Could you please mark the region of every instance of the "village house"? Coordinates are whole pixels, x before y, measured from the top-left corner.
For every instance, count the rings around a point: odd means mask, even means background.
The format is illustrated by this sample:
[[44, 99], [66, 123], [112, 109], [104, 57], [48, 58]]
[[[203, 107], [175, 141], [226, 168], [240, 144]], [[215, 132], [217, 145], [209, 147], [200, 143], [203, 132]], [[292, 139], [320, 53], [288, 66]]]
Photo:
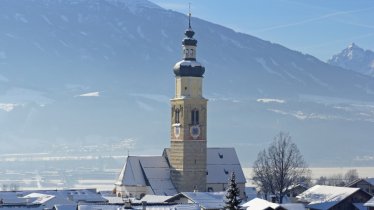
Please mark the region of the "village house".
[[374, 178], [359, 178], [361, 179], [356, 179], [356, 180], [352, 182], [347, 184], [346, 186], [349, 187], [359, 188], [372, 195], [374, 195]]
[[359, 210], [364, 209], [364, 203], [370, 200], [372, 196], [359, 188], [340, 187], [321, 185], [316, 185], [297, 196], [298, 202], [305, 204], [307, 209], [312, 210]]
[[368, 208], [366, 209], [368, 210], [374, 210], [374, 197], [372, 198], [363, 205]]

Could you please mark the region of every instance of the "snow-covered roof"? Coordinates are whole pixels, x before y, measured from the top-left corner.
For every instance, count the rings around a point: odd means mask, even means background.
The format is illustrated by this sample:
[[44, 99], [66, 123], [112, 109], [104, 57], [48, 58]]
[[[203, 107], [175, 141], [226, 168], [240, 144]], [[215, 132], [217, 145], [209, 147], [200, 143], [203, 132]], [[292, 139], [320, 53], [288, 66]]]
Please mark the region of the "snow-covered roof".
[[363, 203], [353, 203], [353, 204], [356, 208], [358, 210], [367, 210], [367, 206], [366, 208]]
[[[154, 194], [159, 195], [174, 195], [178, 193], [171, 181], [169, 164], [164, 156], [129, 156], [126, 161], [117, 181], [115, 184], [121, 186], [150, 186]], [[207, 148], [207, 184], [213, 184], [218, 183], [223, 184], [227, 183], [231, 172], [235, 172], [237, 183], [245, 183], [246, 181], [242, 168], [234, 148]], [[168, 154], [168, 149], [166, 149], [166, 154]]]
[[95, 192], [93, 192], [89, 190], [75, 190], [67, 193], [69, 199], [75, 202], [106, 202], [108, 201], [99, 194]]
[[306, 209], [304, 204], [296, 203], [289, 203], [285, 204], [281, 204], [282, 207], [288, 210], [304, 210]]
[[330, 186], [322, 185], [316, 185], [297, 196], [297, 199], [301, 202], [308, 203], [307, 207], [317, 209], [328, 209], [334, 206], [343, 200], [359, 190], [361, 190], [359, 188], [341, 187]]
[[0, 200], [3, 205], [23, 204], [25, 204], [27, 203], [27, 199], [26, 198], [22, 198], [23, 194], [19, 193], [12, 192], [8, 191], [4, 191], [0, 192]]
[[244, 207], [248, 210], [261, 210], [268, 209], [270, 207], [272, 209], [277, 209], [281, 207], [279, 204], [273, 203], [259, 198], [255, 198], [243, 204], [242, 207]]
[[372, 198], [364, 204], [364, 206], [369, 207], [374, 207], [374, 197]]
[[158, 195], [173, 195], [178, 194], [174, 186], [171, 181], [170, 174], [170, 169], [165, 157], [161, 156], [129, 156], [127, 159], [125, 164], [115, 185], [150, 186], [154, 193]]
[[366, 179], [363, 179], [369, 183], [374, 186], [374, 178], [364, 178]]
[[[174, 209], [183, 210], [200, 210], [200, 209], [199, 205], [195, 204], [173, 204], [171, 205], [147, 205], [146, 208], [148, 210], [176, 210]], [[84, 205], [79, 205], [78, 209], [81, 210], [99, 210], [97, 209], [106, 210], [125, 210], [124, 206], [122, 205], [113, 205], [107, 204], [97, 205], [82, 204]], [[132, 205], [132, 209], [141, 210], [143, 206], [139, 205]]]
[[[56, 197], [55, 196], [47, 194], [39, 193], [31, 193], [27, 195], [22, 198], [30, 199], [29, 200], [30, 203], [37, 204], [43, 204], [52, 199]], [[31, 198], [32, 201], [30, 201]]]
[[357, 179], [351, 182], [346, 185], [347, 186], [349, 187], [354, 185], [359, 182], [362, 181], [369, 183], [369, 184], [374, 186], [374, 178], [360, 178], [358, 179]]
[[99, 194], [97, 194], [95, 189], [69, 189], [67, 190], [32, 190], [28, 191], [8, 192], [0, 192], [0, 199], [5, 205], [14, 206], [18, 205], [19, 206], [43, 205], [43, 208], [52, 208], [55, 204], [61, 205], [61, 209], [63, 205], [75, 205], [79, 202], [93, 203], [102, 202], [106, 202], [108, 201]]
[[223, 209], [223, 208], [225, 204], [224, 202], [225, 192], [183, 192], [179, 194], [174, 196], [168, 200], [166, 201], [172, 201], [177, 198], [181, 196], [185, 197], [193, 203], [197, 204], [203, 208], [206, 209]]
[[207, 178], [207, 184], [218, 183], [227, 183], [231, 172], [235, 172], [236, 178], [236, 183], [245, 183], [246, 181], [243, 171], [238, 158], [236, 152], [234, 148], [207, 148], [207, 169], [208, 173]]
[[171, 198], [172, 196], [155, 195], [146, 195], [140, 200], [142, 201], [146, 201], [148, 203], [164, 203], [166, 200]]
[[54, 206], [54, 209], [57, 210], [76, 210], [77, 208], [77, 204], [61, 204], [63, 205], [58, 204]]

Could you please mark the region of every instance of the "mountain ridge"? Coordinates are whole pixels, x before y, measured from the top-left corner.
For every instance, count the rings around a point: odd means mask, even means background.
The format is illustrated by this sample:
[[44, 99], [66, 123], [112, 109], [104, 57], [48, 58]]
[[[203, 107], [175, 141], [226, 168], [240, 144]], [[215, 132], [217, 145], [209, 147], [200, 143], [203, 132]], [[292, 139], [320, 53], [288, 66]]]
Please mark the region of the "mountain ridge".
[[[0, 140], [5, 146], [0, 150], [5, 152], [23, 150], [46, 151], [51, 144], [69, 144], [77, 147], [81, 144], [127, 139], [136, 139], [137, 144], [134, 153], [157, 154], [169, 144], [169, 99], [174, 95], [174, 80], [173, 65], [181, 59], [181, 42], [189, 21], [186, 15], [150, 5], [145, 1], [134, 0], [132, 5], [126, 6], [125, 0], [91, 1], [86, 0], [72, 1], [52, 1], [5, 0], [0, 2], [0, 23], [2, 27], [0, 37], [0, 104]], [[209, 99], [208, 128], [209, 144], [213, 146], [224, 146], [241, 145], [237, 152], [241, 158], [252, 159], [279, 130], [289, 131], [305, 153], [306, 158], [322, 165], [328, 159], [337, 164], [342, 164], [342, 160], [353, 160], [357, 156], [371, 154], [369, 149], [347, 155], [339, 151], [329, 154], [324, 144], [338, 145], [341, 151], [347, 152], [340, 140], [345, 139], [349, 148], [353, 148], [355, 143], [352, 139], [360, 138], [360, 143], [370, 145], [374, 115], [371, 106], [373, 102], [374, 79], [370, 77], [324, 63], [316, 58], [234, 30], [193, 17], [192, 26], [198, 40], [197, 58], [206, 68], [204, 83], [204, 96]], [[321, 159], [315, 158], [313, 151], [321, 151]], [[151, 145], [150, 141], [157, 141], [157, 148]]]
[[354, 71], [359, 73], [362, 74], [374, 77], [374, 52], [370, 50], [365, 50], [361, 48], [354, 43], [351, 43], [347, 48], [342, 50], [341, 52], [337, 54], [332, 56], [327, 62], [330, 64]]

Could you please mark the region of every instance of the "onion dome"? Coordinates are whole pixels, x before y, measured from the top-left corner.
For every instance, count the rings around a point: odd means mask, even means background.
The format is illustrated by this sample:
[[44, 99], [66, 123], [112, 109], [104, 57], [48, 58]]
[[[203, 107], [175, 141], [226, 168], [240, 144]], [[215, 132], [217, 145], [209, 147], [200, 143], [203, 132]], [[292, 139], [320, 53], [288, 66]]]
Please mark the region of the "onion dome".
[[174, 72], [175, 76], [180, 77], [203, 77], [204, 71], [205, 73], [205, 69], [198, 61], [197, 63], [196, 58], [197, 40], [193, 38], [195, 32], [192, 30], [190, 22], [191, 18], [191, 14], [189, 14], [189, 27], [185, 32], [185, 37], [182, 42], [183, 54], [183, 60], [175, 64], [174, 68]]
[[205, 67], [202, 66], [199, 62], [191, 60], [183, 60], [175, 64], [174, 68], [174, 72], [175, 76], [179, 76], [184, 77], [184, 76], [197, 77], [203, 77], [203, 75], [205, 71]]

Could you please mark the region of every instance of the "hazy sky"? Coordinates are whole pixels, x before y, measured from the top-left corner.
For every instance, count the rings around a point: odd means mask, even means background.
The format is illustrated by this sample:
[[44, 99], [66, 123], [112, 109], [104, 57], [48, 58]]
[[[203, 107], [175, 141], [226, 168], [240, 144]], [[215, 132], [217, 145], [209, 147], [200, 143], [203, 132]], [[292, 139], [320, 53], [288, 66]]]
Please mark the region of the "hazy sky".
[[333, 55], [339, 52], [353, 42], [365, 49], [369, 49], [374, 50], [374, 0], [224, 0], [149, 0], [165, 8], [175, 10], [187, 14], [188, 12], [188, 3], [191, 2], [192, 14], [193, 16], [226, 26], [240, 32], [243, 32], [272, 42], [281, 44], [291, 49], [310, 54], [320, 59], [325, 61]]

